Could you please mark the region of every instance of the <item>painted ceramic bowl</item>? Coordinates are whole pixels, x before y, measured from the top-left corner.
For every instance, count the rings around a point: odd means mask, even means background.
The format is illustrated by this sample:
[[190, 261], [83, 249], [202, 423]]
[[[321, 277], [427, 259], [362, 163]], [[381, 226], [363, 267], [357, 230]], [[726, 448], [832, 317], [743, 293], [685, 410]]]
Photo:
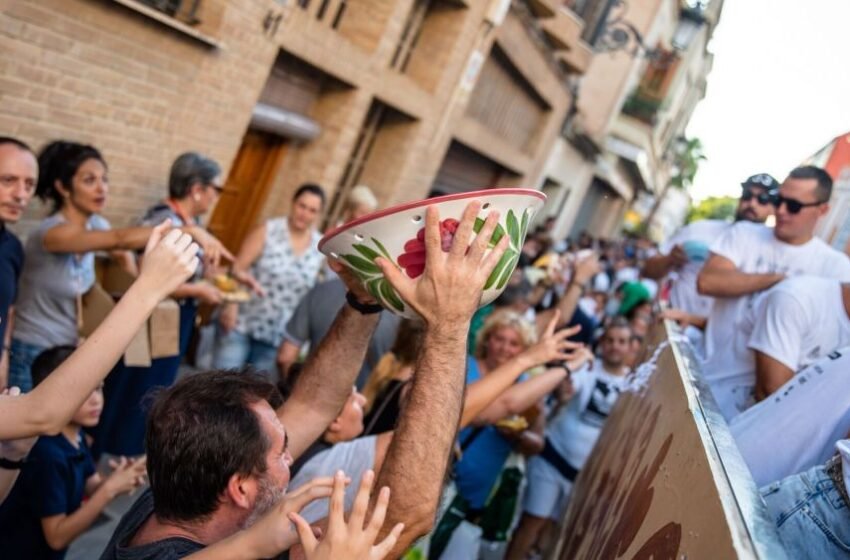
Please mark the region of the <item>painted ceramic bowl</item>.
[[496, 243], [504, 234], [510, 238], [509, 247], [486, 283], [480, 306], [487, 305], [503, 291], [515, 268], [531, 221], [544, 204], [546, 196], [538, 190], [509, 188], [477, 191], [444, 196], [401, 205], [370, 214], [331, 230], [320, 241], [319, 248], [324, 254], [340, 260], [354, 272], [372, 296], [391, 312], [410, 318], [416, 317], [415, 312], [407, 306], [384, 277], [374, 260], [381, 256], [393, 262], [411, 278], [416, 278], [424, 272], [425, 260], [424, 228], [426, 206], [437, 205], [439, 210], [443, 250], [448, 251], [464, 209], [475, 198], [482, 202], [481, 213], [474, 226], [476, 233], [480, 230], [488, 213], [496, 209], [500, 214], [500, 222], [493, 237]]

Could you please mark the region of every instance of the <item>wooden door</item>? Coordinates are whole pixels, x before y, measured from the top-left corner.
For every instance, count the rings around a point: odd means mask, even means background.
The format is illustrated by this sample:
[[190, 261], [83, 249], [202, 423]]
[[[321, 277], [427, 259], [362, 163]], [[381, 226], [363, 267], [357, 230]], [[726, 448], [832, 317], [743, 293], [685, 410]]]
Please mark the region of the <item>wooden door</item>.
[[246, 134], [229, 174], [224, 189], [211, 218], [209, 228], [233, 253], [237, 252], [244, 238], [254, 225], [268, 197], [269, 192], [286, 151], [286, 141], [276, 136], [250, 129]]

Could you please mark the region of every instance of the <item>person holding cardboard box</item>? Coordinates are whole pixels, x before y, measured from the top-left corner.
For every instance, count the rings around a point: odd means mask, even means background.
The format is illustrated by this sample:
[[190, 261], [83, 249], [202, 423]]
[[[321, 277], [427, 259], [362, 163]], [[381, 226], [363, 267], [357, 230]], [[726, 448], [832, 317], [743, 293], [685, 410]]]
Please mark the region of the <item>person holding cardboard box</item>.
[[[46, 348], [62, 345], [77, 345], [80, 335], [83, 297], [95, 284], [94, 251], [108, 251], [126, 260], [126, 251], [143, 248], [151, 234], [152, 227], [138, 227], [111, 229], [108, 222], [100, 215], [106, 204], [109, 187], [106, 161], [95, 147], [72, 142], [56, 141], [46, 146], [37, 157], [40, 173], [35, 193], [41, 200], [52, 204], [52, 211], [30, 235], [25, 246], [26, 260], [21, 277], [11, 349], [8, 384], [18, 386], [26, 393], [32, 386], [30, 367], [36, 356]], [[185, 229], [215, 259], [230, 255], [217, 240], [200, 228], [190, 227]]]

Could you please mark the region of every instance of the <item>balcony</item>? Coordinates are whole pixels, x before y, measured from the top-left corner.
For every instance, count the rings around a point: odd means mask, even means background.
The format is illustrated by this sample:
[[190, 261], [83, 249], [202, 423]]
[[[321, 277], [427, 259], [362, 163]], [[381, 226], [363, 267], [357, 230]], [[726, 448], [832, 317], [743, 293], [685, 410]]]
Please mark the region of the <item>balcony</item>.
[[565, 68], [568, 73], [575, 74], [583, 74], [587, 71], [593, 55], [593, 51], [588, 44], [580, 40], [568, 50], [557, 52], [556, 57]]
[[572, 12], [562, 8], [558, 8], [553, 16], [539, 19], [540, 26], [543, 32], [556, 50], [568, 50], [573, 48], [578, 45], [583, 29], [583, 22]]
[[658, 114], [663, 104], [663, 100], [654, 99], [643, 95], [639, 89], [631, 94], [624, 104], [622, 109], [622, 113], [638, 120], [650, 126], [656, 126], [658, 119]]

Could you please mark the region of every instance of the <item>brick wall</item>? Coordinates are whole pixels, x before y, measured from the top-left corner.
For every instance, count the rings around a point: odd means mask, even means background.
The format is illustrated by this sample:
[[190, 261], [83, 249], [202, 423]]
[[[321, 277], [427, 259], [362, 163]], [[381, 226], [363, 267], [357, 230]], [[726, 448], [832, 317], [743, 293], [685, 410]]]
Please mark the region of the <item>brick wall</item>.
[[[215, 29], [204, 29], [225, 47], [216, 50], [109, 0], [32, 0], [0, 3], [0, 132], [18, 137], [38, 148], [51, 140], [61, 138], [89, 142], [102, 150], [110, 167], [111, 190], [105, 215], [118, 226], [136, 220], [146, 207], [164, 195], [168, 168], [175, 155], [190, 149], [206, 152], [227, 167], [236, 153], [255, 102], [278, 49], [262, 32], [262, 21], [271, 2], [253, 0], [206, 0], [205, 9], [218, 15]], [[29, 228], [41, 205], [35, 204], [20, 230]]]

